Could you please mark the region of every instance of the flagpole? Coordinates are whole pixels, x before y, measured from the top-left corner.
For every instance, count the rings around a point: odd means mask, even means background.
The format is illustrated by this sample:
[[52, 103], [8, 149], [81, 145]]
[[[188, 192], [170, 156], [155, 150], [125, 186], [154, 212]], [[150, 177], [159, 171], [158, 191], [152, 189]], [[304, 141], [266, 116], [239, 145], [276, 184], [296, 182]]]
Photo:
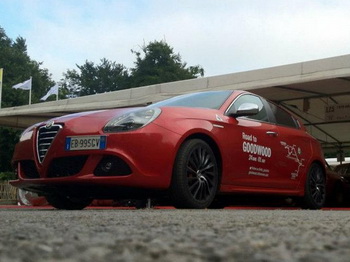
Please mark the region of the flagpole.
[[3, 68], [0, 68], [0, 108], [1, 110], [2, 96], [2, 89], [3, 75]]
[[29, 96], [29, 105], [31, 105], [31, 98], [32, 84], [32, 77], [30, 77], [30, 83]]

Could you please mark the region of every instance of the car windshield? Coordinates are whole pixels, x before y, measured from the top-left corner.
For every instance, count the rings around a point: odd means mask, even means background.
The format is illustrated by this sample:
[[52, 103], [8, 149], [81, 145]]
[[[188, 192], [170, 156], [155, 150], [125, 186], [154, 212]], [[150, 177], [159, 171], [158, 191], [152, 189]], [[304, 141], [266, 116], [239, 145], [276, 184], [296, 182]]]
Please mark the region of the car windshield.
[[197, 93], [183, 95], [174, 97], [157, 103], [151, 105], [152, 107], [156, 106], [157, 107], [171, 106], [178, 107], [194, 107], [214, 109], [219, 109], [221, 106], [232, 93], [232, 90], [227, 90], [223, 91], [212, 91]]

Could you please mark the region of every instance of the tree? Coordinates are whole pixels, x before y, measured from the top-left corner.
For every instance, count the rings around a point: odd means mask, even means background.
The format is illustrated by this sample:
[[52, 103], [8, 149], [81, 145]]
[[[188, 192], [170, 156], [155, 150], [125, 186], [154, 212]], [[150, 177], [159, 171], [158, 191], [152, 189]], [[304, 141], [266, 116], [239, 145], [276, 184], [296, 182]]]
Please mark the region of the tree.
[[33, 60], [28, 56], [25, 38], [19, 37], [14, 41], [8, 38], [3, 28], [0, 27], [0, 67], [4, 69], [2, 97], [1, 108], [28, 104], [29, 98], [29, 91], [17, 89], [13, 89], [12, 86], [18, 83], [20, 83], [32, 77], [32, 103], [38, 103], [43, 95], [47, 92], [48, 88], [54, 84], [47, 69], [42, 69], [41, 67], [42, 63]]
[[102, 59], [100, 64], [96, 65], [92, 61], [87, 61], [82, 65], [76, 65], [78, 69], [68, 70], [64, 75], [64, 79], [62, 79], [62, 85], [68, 94], [75, 96], [80, 96], [107, 92], [129, 88], [181, 80], [196, 78], [204, 75], [204, 71], [202, 67], [198, 66], [185, 67], [188, 65], [181, 61], [181, 56], [174, 53], [173, 49], [165, 41], [154, 41], [145, 46], [141, 47], [141, 52], [132, 51], [136, 56], [135, 68], [128, 70], [124, 65], [109, 61], [105, 58]]
[[[7, 36], [4, 29], [0, 27], [0, 68], [4, 69], [1, 107], [3, 108], [28, 104], [29, 98], [29, 91], [23, 90], [16, 90], [11, 87], [18, 83], [20, 83], [32, 77], [32, 103], [37, 103], [42, 96], [44, 95], [48, 88], [54, 84], [47, 69], [42, 69], [41, 67], [42, 63], [34, 61], [28, 56], [25, 38], [19, 37], [14, 41]], [[11, 166], [10, 162], [15, 145], [18, 140], [21, 131], [4, 127], [0, 127], [0, 172], [5, 171], [11, 171]]]
[[155, 41], [141, 47], [141, 52], [132, 51], [136, 56], [135, 68], [131, 68], [131, 83], [132, 87], [142, 86], [188, 79], [196, 78], [204, 75], [204, 69], [198, 65], [186, 68], [187, 64], [181, 61], [181, 57], [179, 54], [175, 54], [172, 48], [164, 41]]
[[0, 127], [0, 173], [4, 171], [10, 171], [12, 170], [11, 165], [11, 160], [13, 153], [14, 148], [16, 143], [18, 142], [18, 138], [21, 132], [20, 130], [11, 129], [11, 128]]
[[129, 78], [127, 70], [122, 64], [118, 64], [115, 62], [110, 61], [103, 57], [100, 64], [96, 65], [90, 61], [86, 61], [84, 65], [81, 66], [77, 65], [80, 72], [76, 70], [68, 70], [64, 75], [62, 86], [66, 88], [70, 94], [81, 95], [83, 96], [92, 94], [101, 93], [119, 90], [124, 89], [129, 87], [128, 82], [128, 78]]

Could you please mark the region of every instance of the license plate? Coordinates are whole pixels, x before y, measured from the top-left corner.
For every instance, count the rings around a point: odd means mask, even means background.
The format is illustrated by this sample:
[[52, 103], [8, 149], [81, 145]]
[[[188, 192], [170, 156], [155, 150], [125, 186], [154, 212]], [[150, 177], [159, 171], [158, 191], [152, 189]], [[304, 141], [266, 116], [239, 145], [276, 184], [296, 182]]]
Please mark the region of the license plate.
[[70, 137], [66, 137], [65, 149], [69, 151], [78, 150], [96, 150], [105, 149], [107, 140], [106, 136], [72, 136]]

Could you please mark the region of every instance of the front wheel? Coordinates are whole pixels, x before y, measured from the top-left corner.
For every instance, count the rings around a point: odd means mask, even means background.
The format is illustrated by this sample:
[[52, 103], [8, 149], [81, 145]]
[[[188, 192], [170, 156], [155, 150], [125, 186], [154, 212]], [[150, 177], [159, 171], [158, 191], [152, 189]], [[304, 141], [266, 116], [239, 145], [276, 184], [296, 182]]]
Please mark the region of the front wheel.
[[313, 163], [315, 164], [312, 164], [307, 175], [305, 185], [304, 204], [304, 208], [309, 209], [318, 209], [322, 208], [325, 202], [326, 196], [326, 184], [325, 175], [323, 170], [320, 165]]
[[79, 210], [83, 209], [91, 204], [92, 200], [93, 199], [86, 198], [72, 197], [68, 196], [56, 195], [47, 195], [46, 198], [47, 202], [54, 207], [58, 209], [73, 210]]
[[40, 206], [47, 205], [47, 202], [45, 198], [41, 196], [40, 196], [36, 193], [32, 192], [19, 188], [17, 192], [17, 194], [18, 204], [22, 206], [22, 205], [29, 206]]
[[185, 142], [181, 147], [177, 155], [173, 170], [173, 174], [170, 192], [172, 201], [175, 207], [180, 208], [193, 208], [197, 209], [206, 208], [211, 204], [214, 199], [218, 189], [219, 177], [218, 165], [214, 153], [208, 144], [202, 140], [198, 139], [193, 139]]

